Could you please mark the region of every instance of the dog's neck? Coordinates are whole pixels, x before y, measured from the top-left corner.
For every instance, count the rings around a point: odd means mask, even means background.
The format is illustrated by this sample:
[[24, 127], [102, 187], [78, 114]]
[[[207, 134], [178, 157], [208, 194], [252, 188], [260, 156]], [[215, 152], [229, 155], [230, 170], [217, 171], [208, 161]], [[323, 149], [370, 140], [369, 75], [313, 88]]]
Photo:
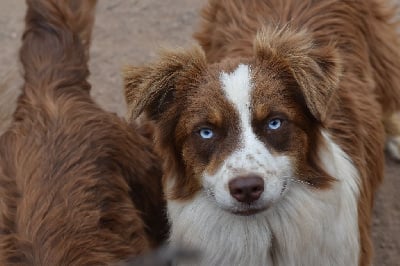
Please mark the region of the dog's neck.
[[319, 152], [326, 171], [339, 181], [329, 190], [318, 190], [308, 187], [304, 184], [292, 182], [284, 198], [269, 210], [250, 216], [238, 216], [220, 209], [206, 194], [201, 192], [189, 201], [168, 201], [169, 215], [172, 225], [170, 242], [184, 244], [201, 249], [203, 253], [203, 259], [200, 265], [233, 265], [260, 265], [358, 265], [360, 248], [357, 210], [358, 184], [358, 172], [344, 152], [325, 133], [326, 146]]

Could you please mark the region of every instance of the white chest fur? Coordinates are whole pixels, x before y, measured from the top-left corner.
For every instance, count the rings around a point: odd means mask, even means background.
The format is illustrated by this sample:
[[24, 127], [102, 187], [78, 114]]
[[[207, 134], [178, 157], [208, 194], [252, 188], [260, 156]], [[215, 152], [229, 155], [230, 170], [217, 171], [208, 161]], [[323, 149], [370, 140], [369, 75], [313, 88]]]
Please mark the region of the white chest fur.
[[252, 216], [238, 216], [222, 210], [204, 193], [200, 193], [189, 202], [168, 201], [169, 216], [172, 223], [171, 236], [171, 243], [183, 243], [190, 246], [200, 248], [203, 252], [203, 258], [199, 265], [242, 265], [247, 266], [256, 265], [295, 266], [329, 265], [348, 266], [357, 265], [360, 251], [357, 208], [358, 188], [358, 172], [346, 155], [336, 144], [332, 142], [328, 135], [324, 134], [327, 148], [320, 151], [321, 158], [325, 165], [325, 170], [339, 180], [332, 189], [321, 191], [312, 189], [302, 184], [292, 182], [284, 198], [269, 210]]

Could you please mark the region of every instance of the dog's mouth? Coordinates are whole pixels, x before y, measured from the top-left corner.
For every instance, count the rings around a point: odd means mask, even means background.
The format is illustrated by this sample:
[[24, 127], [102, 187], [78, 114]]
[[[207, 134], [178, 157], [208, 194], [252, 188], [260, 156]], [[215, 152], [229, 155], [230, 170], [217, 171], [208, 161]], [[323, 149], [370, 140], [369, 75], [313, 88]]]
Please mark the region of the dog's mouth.
[[244, 204], [236, 205], [229, 208], [226, 208], [225, 211], [238, 216], [251, 216], [262, 213], [269, 210], [274, 204], [274, 202], [256, 202], [258, 203]]
[[269, 210], [271, 208], [286, 194], [289, 188], [289, 180], [284, 180], [281, 189], [278, 193], [279, 193], [278, 198], [274, 198], [269, 200], [258, 200], [252, 203], [244, 203], [236, 202], [232, 204], [227, 205], [219, 203], [219, 202], [216, 198], [215, 192], [211, 188], [206, 189], [206, 193], [207, 197], [213, 201], [217, 206], [225, 211], [234, 215], [241, 216], [251, 216], [259, 214]]
[[262, 212], [268, 209], [270, 207], [266, 206], [268, 207], [260, 208], [250, 208], [246, 210], [243, 210], [231, 211], [231, 213], [236, 215], [243, 216], [251, 216]]

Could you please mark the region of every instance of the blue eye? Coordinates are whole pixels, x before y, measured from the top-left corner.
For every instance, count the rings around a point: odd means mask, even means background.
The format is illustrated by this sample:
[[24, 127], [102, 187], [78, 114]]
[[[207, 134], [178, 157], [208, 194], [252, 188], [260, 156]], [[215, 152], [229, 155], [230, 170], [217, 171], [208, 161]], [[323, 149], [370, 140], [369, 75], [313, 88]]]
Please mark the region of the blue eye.
[[214, 131], [213, 133], [212, 129], [208, 128], [204, 128], [200, 129], [199, 133], [201, 137], [201, 138], [206, 139], [211, 139], [214, 135]]
[[277, 118], [275, 119], [273, 119], [268, 122], [268, 129], [272, 130], [276, 130], [280, 128], [282, 124], [282, 120]]

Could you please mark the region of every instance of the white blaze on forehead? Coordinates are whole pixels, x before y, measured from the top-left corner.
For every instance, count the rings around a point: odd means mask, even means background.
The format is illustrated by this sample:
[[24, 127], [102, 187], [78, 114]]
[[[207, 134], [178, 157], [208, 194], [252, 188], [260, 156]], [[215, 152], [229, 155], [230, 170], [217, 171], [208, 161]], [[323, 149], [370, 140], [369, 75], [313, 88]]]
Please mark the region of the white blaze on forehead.
[[229, 74], [223, 72], [220, 77], [223, 89], [228, 99], [234, 106], [237, 110], [240, 118], [241, 140], [240, 144], [244, 149], [243, 145], [245, 145], [246, 139], [256, 137], [252, 135], [251, 124], [251, 110], [250, 112], [252, 86], [250, 69], [248, 65], [240, 64], [235, 71]]
[[249, 115], [250, 102], [251, 98], [250, 96], [252, 88], [250, 72], [249, 66], [240, 64], [235, 71], [229, 74], [223, 72], [220, 77], [221, 82], [223, 86], [224, 91], [229, 100], [238, 108], [239, 114], [245, 114]]
[[238, 112], [240, 121], [239, 120], [240, 136], [240, 144], [239, 148], [244, 152], [246, 150], [251, 153], [248, 149], [250, 149], [254, 152], [259, 153], [258, 148], [264, 150], [265, 146], [258, 140], [252, 129], [251, 122], [251, 101], [252, 85], [250, 69], [248, 65], [240, 64], [234, 72], [228, 74], [223, 72], [220, 77], [220, 78], [224, 92], [228, 99], [233, 105]]

